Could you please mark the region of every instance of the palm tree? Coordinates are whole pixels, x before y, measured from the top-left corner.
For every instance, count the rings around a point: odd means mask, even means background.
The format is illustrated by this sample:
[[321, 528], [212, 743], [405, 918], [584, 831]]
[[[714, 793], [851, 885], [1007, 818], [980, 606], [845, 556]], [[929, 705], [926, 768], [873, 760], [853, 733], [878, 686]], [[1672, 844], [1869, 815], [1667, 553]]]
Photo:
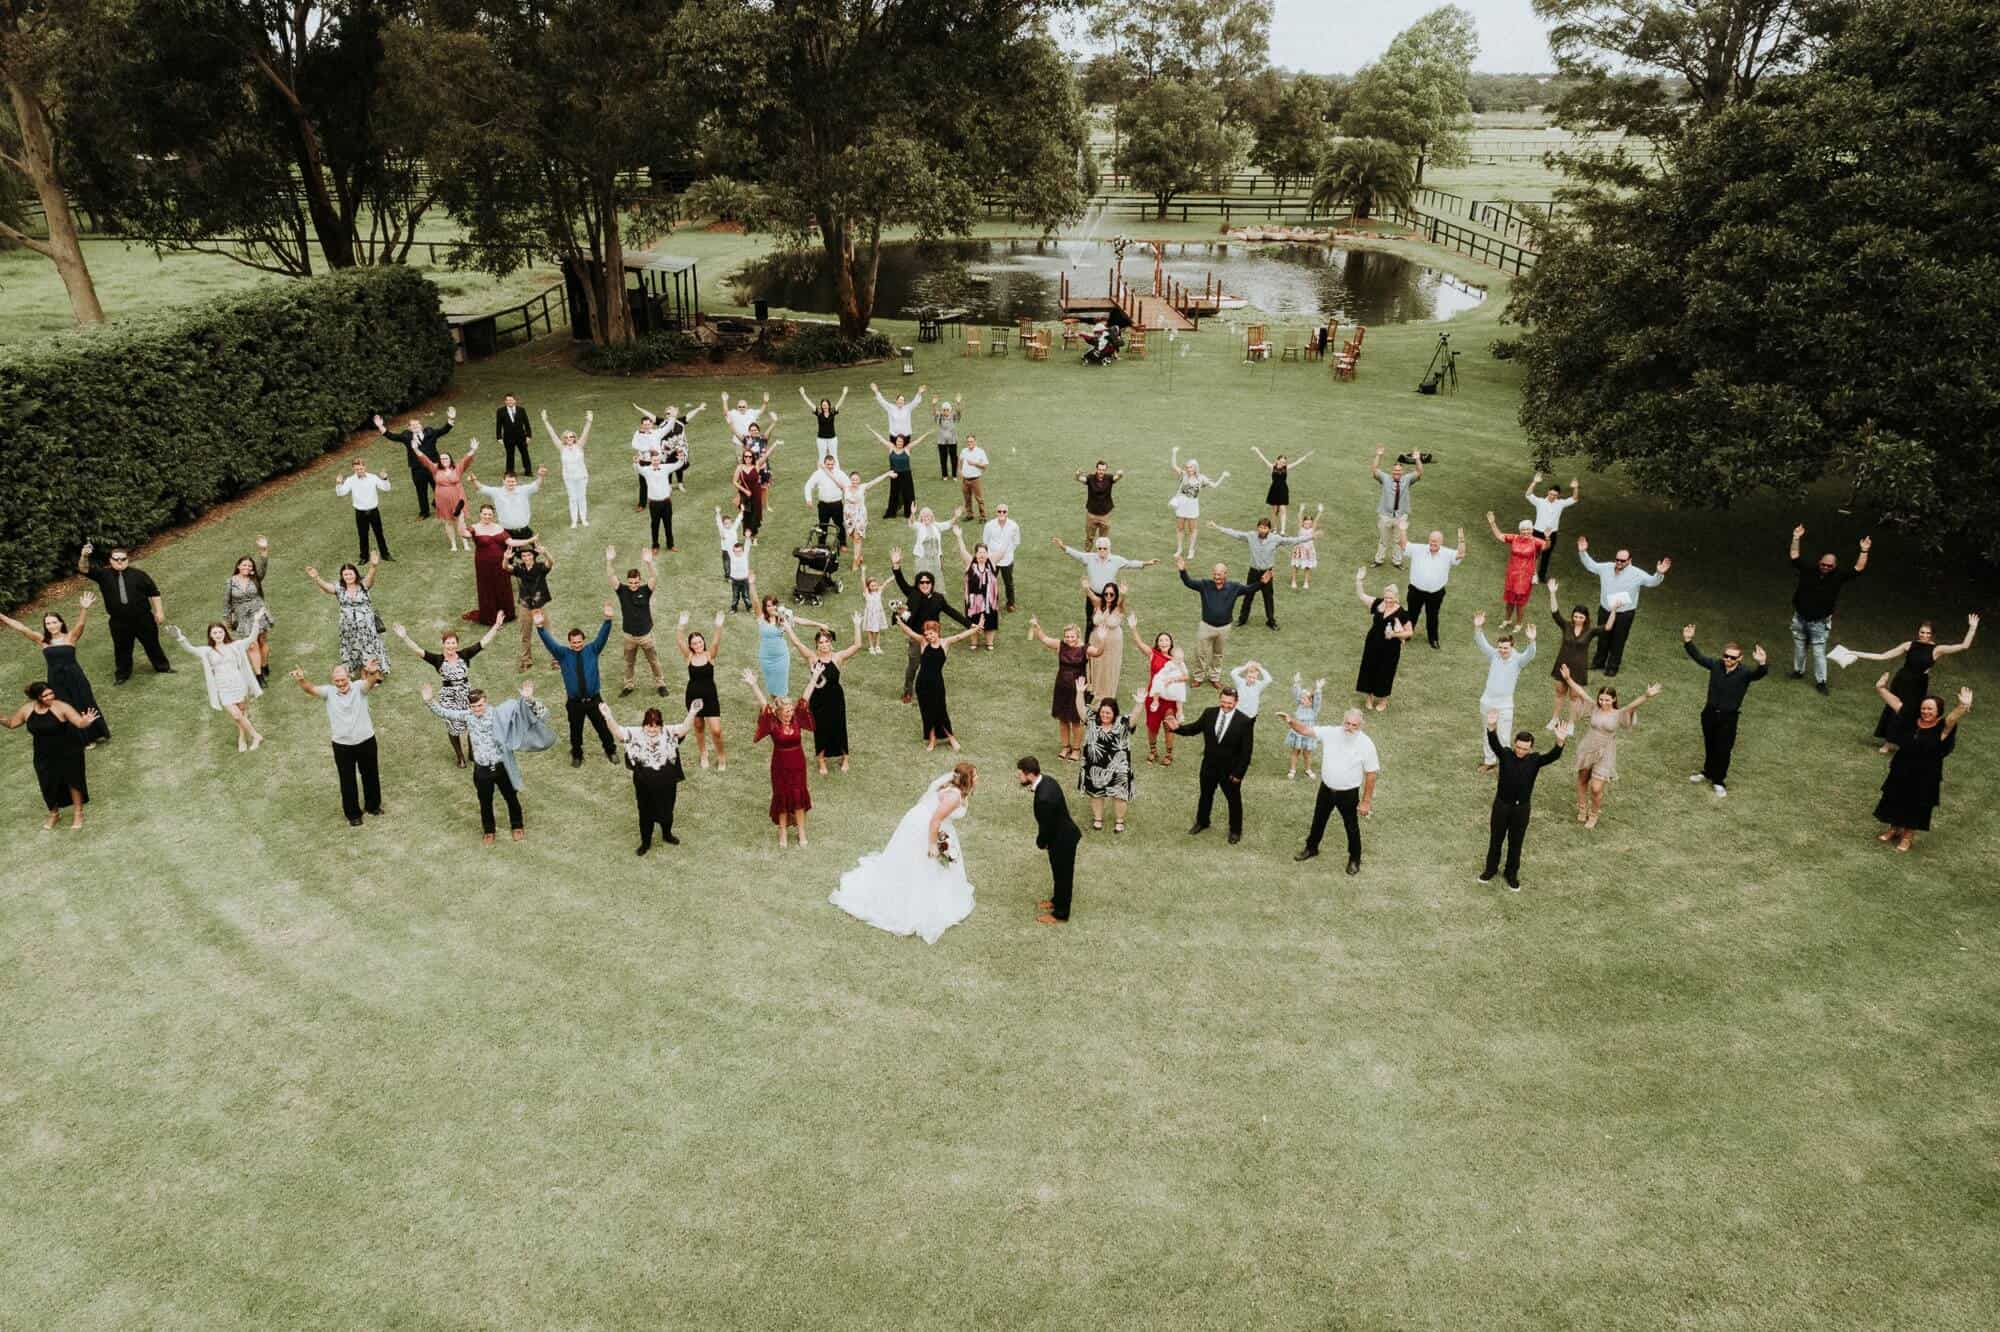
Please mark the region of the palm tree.
[[1401, 210], [1413, 207], [1414, 189], [1410, 155], [1404, 147], [1382, 138], [1362, 138], [1342, 141], [1335, 146], [1322, 165], [1310, 199], [1313, 207], [1332, 207], [1351, 202], [1355, 220], [1367, 220], [1378, 203]]

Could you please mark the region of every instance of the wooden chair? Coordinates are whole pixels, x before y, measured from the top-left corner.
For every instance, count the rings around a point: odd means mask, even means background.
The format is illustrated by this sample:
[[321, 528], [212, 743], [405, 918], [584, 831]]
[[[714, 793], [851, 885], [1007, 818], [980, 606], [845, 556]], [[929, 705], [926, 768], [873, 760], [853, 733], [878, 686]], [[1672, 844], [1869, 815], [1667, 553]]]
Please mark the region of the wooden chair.
[[994, 356], [1005, 356], [1009, 354], [1011, 330], [1005, 327], [994, 326], [988, 329], [990, 344], [989, 355]]
[[1019, 339], [1024, 347], [1029, 340], [1034, 337], [1037, 331], [1036, 326], [1032, 318], [1025, 316], [1017, 316], [1017, 331]]
[[1301, 344], [1299, 334], [1294, 330], [1288, 330], [1284, 336], [1280, 359], [1281, 361], [1301, 361]]
[[1142, 360], [1147, 358], [1148, 330], [1140, 327], [1130, 329], [1123, 354], [1131, 359]]
[[1333, 371], [1336, 378], [1350, 380], [1355, 378], [1366, 330], [1364, 326], [1357, 326], [1356, 335], [1345, 344], [1334, 360]]
[[[1306, 359], [1321, 360], [1325, 358], [1326, 348], [1336, 346], [1336, 337], [1339, 321], [1335, 319], [1313, 329], [1306, 342], [1304, 354]], [[1325, 335], [1323, 342], [1320, 335], [1323, 327]]]
[[961, 354], [966, 357], [979, 357], [983, 343], [978, 328], [971, 326], [965, 326], [963, 332], [964, 345]]
[[1061, 342], [1066, 351], [1082, 336], [1079, 324], [1079, 320], [1073, 317], [1065, 317], [1062, 321]]
[[1049, 329], [1033, 329], [1023, 338], [1022, 345], [1025, 357], [1030, 360], [1044, 361], [1048, 359], [1053, 335]]
[[1267, 326], [1261, 323], [1249, 325], [1247, 330], [1245, 362], [1253, 362], [1268, 360], [1272, 349], [1268, 336]]

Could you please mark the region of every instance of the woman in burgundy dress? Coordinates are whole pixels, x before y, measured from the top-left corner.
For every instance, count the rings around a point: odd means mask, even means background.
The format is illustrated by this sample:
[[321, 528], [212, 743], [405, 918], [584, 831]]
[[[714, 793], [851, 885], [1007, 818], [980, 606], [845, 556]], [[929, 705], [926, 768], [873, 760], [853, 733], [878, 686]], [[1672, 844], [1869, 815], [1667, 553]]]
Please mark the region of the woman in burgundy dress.
[[752, 452], [744, 450], [733, 480], [741, 510], [744, 529], [754, 541], [761, 528], [763, 519], [768, 486], [764, 480], [762, 464]]
[[496, 523], [494, 507], [490, 505], [481, 505], [478, 523], [468, 528], [461, 522], [460, 535], [472, 542], [475, 556], [474, 563], [478, 603], [477, 609], [464, 614], [463, 619], [487, 625], [494, 624], [500, 612], [504, 611], [509, 619], [515, 618], [515, 607], [511, 579], [507, 569], [509, 537], [507, 530]]
[[1084, 725], [1077, 705], [1076, 683], [1086, 677], [1089, 659], [1102, 655], [1103, 647], [1086, 645], [1077, 625], [1064, 626], [1060, 642], [1042, 631], [1037, 618], [1030, 616], [1029, 638], [1056, 652], [1059, 661], [1051, 712], [1059, 727], [1060, 758], [1071, 761], [1081, 761]]
[[808, 707], [809, 698], [822, 677], [816, 664], [810, 681], [797, 702], [781, 696], [768, 700], [754, 670], [744, 670], [743, 678], [757, 696], [760, 711], [753, 743], [770, 737], [773, 747], [770, 771], [772, 794], [768, 815], [779, 828], [780, 849], [787, 847], [790, 828], [797, 827], [799, 846], [806, 846], [806, 814], [812, 807], [807, 778], [807, 763], [803, 743], [804, 733], [813, 729], [813, 720]]

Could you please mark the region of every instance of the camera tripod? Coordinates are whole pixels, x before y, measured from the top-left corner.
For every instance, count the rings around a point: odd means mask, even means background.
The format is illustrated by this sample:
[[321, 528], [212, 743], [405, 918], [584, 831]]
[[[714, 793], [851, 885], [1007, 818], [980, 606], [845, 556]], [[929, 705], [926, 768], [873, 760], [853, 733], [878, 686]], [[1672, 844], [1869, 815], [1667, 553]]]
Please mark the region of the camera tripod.
[[1458, 387], [1456, 364], [1458, 353], [1450, 348], [1450, 333], [1441, 333], [1429, 365], [1416, 391], [1423, 394], [1436, 394], [1443, 383], [1448, 382], [1454, 396]]

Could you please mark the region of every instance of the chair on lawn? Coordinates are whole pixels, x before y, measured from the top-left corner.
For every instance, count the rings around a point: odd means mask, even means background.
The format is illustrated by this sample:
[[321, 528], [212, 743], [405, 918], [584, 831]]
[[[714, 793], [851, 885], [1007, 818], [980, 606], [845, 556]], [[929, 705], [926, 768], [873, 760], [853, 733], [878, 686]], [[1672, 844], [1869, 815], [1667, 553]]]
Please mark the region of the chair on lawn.
[[990, 342], [989, 355], [994, 356], [1005, 356], [1009, 354], [1011, 330], [1005, 327], [996, 326], [988, 328], [988, 335]]
[[979, 357], [983, 345], [979, 329], [974, 326], [967, 325], [963, 327], [963, 336], [964, 346], [962, 350], [962, 357]]
[[1300, 336], [1296, 330], [1287, 330], [1284, 336], [1280, 361], [1301, 361], [1301, 347]]
[[1267, 325], [1261, 324], [1250, 324], [1247, 328], [1245, 362], [1255, 362], [1268, 360], [1273, 346], [1268, 339]]
[[1017, 331], [1019, 340], [1025, 349], [1026, 343], [1036, 335], [1036, 327], [1032, 318], [1027, 316], [1017, 316]]
[[1336, 337], [1339, 321], [1333, 318], [1323, 326], [1315, 327], [1307, 340], [1304, 353], [1306, 360], [1324, 360], [1327, 348], [1336, 346]]
[[1052, 336], [1050, 329], [1033, 329], [1022, 339], [1022, 346], [1026, 359], [1040, 361], [1048, 360]]
[[1063, 348], [1067, 351], [1072, 345], [1082, 337], [1078, 319], [1074, 317], [1063, 317], [1062, 322], [1062, 328], [1061, 339]]
[[1333, 371], [1336, 378], [1350, 380], [1355, 378], [1366, 330], [1365, 326], [1357, 326], [1355, 336], [1345, 344], [1334, 360]]
[[1128, 331], [1123, 355], [1136, 360], [1146, 359], [1147, 355], [1148, 331], [1142, 327], [1133, 327]]

